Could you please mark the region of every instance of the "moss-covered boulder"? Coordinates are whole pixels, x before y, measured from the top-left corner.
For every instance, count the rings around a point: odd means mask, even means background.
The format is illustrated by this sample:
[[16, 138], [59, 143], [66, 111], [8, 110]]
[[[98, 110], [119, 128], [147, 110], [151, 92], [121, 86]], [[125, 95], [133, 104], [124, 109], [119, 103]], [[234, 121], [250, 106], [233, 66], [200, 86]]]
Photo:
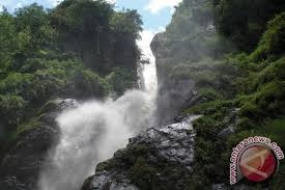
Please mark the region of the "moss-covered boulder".
[[125, 149], [120, 150], [115, 153], [113, 158], [97, 165], [96, 171], [95, 175], [87, 179], [83, 185], [82, 190], [92, 190], [96, 189], [101, 190], [105, 189], [112, 190], [124, 189], [133, 190], [141, 189], [142, 190], [185, 190], [189, 184], [189, 180], [192, 173], [192, 168], [194, 157], [194, 138], [195, 134], [192, 129], [192, 121], [198, 117], [196, 116], [192, 116], [179, 123], [175, 123], [161, 128], [150, 128], [145, 132], [129, 140], [129, 143]]

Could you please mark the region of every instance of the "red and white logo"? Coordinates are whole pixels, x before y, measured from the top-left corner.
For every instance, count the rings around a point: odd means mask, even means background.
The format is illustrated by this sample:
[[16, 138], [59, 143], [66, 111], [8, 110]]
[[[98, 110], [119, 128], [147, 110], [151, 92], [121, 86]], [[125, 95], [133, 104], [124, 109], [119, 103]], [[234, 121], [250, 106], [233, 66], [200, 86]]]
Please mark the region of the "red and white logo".
[[255, 182], [261, 182], [265, 181], [269, 179], [277, 172], [279, 164], [279, 160], [283, 159], [284, 155], [281, 149], [276, 143], [272, 143], [270, 139], [265, 137], [250, 137], [245, 139], [238, 144], [233, 150], [230, 161], [231, 161], [230, 168], [230, 184], [232, 185], [236, 183], [243, 178], [245, 178], [250, 181]]

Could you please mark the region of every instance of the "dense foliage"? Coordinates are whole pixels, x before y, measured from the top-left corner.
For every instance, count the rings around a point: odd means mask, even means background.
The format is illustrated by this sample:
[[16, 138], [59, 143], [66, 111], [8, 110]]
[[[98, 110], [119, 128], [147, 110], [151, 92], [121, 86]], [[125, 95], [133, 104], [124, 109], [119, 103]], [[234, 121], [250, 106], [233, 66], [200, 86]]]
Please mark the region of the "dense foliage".
[[[223, 183], [228, 180], [229, 173], [229, 158], [232, 148], [246, 137], [258, 135], [266, 136], [277, 142], [284, 151], [284, 133], [282, 133], [284, 122], [284, 116], [285, 112], [284, 108], [285, 102], [284, 69], [285, 67], [284, 56], [284, 13], [282, 12], [271, 18], [269, 16], [260, 20], [259, 33], [254, 33], [257, 35], [257, 39], [251, 38], [248, 34], [252, 33], [252, 28], [243, 28], [243, 33], [235, 39], [229, 36], [229, 40], [237, 40], [235, 46], [247, 51], [254, 50], [247, 54], [236, 51], [237, 54], [227, 55], [223, 61], [228, 65], [235, 66], [239, 71], [239, 75], [232, 79], [234, 96], [221, 99], [219, 98], [211, 99], [206, 103], [199, 104], [185, 111], [185, 113], [193, 113], [206, 115], [195, 122], [194, 126], [197, 131], [196, 158], [197, 161], [195, 165], [197, 173], [197, 177], [193, 179], [192, 183], [193, 189], [205, 189], [213, 183]], [[283, 189], [285, 184], [283, 172], [279, 172], [273, 179], [260, 185], [242, 182], [252, 187], [247, 188], [259, 189], [263, 187], [270, 187], [270, 189]], [[244, 20], [243, 16], [250, 18], [254, 11], [250, 9], [243, 9], [243, 14], [238, 13], [231, 13], [234, 18]], [[228, 126], [235, 126], [235, 133], [225, 138], [220, 138], [219, 133]], [[237, 112], [237, 118], [234, 122], [229, 118], [233, 112], [233, 108], [239, 108]], [[221, 24], [227, 27], [233, 32], [231, 35], [239, 31], [222, 21]], [[244, 6], [242, 1], [228, 1], [230, 7], [235, 3]], [[274, 7], [274, 1], [268, 6], [262, 8]], [[210, 164], [218, 160], [214, 166]], [[285, 167], [281, 161], [281, 169]], [[252, 2], [247, 1], [252, 8]], [[236, 20], [232, 20], [234, 25]], [[258, 38], [259, 43], [255, 42]], [[276, 10], [280, 8], [275, 6]], [[223, 5], [226, 1], [221, 2]], [[247, 41], [250, 37], [251, 41]]]
[[261, 36], [265, 30], [267, 25], [267, 22], [275, 17], [275, 15], [285, 10], [285, 2], [281, 0], [255, 0], [251, 1], [245, 0], [215, 0], [216, 21], [219, 28], [223, 35], [224, 35], [234, 42], [237, 47], [241, 50], [250, 52], [255, 48]]
[[136, 44], [142, 24], [141, 18], [135, 10], [126, 10], [122, 12], [115, 12], [113, 5], [101, 0], [96, 1], [88, 0], [66, 0], [53, 9], [47, 10], [37, 4], [33, 4], [17, 9], [12, 15], [5, 10], [0, 13], [0, 135], [0, 150], [14, 133], [21, 130], [22, 124], [27, 122], [37, 115], [41, 107], [47, 102], [55, 98], [74, 98], [78, 99], [103, 98], [111, 92], [117, 96], [123, 93], [127, 88], [136, 87], [137, 76], [136, 71], [137, 63], [140, 58], [140, 52]]
[[[165, 33], [157, 35], [152, 44], [154, 51], [162, 54], [163, 59], [158, 60], [159, 76], [166, 83], [175, 83], [175, 81], [190, 79], [194, 81], [196, 94], [192, 93], [189, 95], [197, 97], [194, 102], [192, 97], [187, 97], [185, 104], [187, 108], [181, 111], [185, 116], [191, 114], [201, 114], [204, 115], [193, 123], [196, 131], [195, 158], [194, 170], [189, 183], [189, 189], [211, 189], [211, 185], [222, 183], [226, 184], [229, 180], [229, 158], [233, 147], [246, 137], [260, 135], [269, 137], [280, 145], [281, 149], [285, 150], [284, 132], [285, 96], [285, 51], [284, 42], [285, 2], [280, 0], [259, 0], [255, 1], [241, 0], [208, 0], [204, 1], [190, 0], [184, 0], [177, 8], [172, 20]], [[266, 187], [270, 189], [284, 189], [285, 184], [284, 177], [284, 162], [281, 161], [279, 172], [274, 178], [261, 184], [252, 184], [243, 179], [242, 184], [246, 184], [245, 189], [260, 189]], [[235, 131], [225, 135], [225, 131]], [[236, 187], [227, 186], [228, 190]], [[138, 182], [141, 180], [133, 179]]]

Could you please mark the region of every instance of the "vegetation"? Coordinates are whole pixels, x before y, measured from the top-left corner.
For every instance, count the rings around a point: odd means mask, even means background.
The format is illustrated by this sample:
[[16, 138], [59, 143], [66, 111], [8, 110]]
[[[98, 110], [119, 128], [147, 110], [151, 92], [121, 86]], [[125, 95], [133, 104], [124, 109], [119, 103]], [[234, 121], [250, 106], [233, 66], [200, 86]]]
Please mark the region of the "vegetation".
[[[195, 121], [193, 125], [197, 135], [195, 139], [195, 160], [192, 174], [185, 172], [185, 168], [178, 165], [167, 165], [162, 159], [153, 164], [144, 157], [153, 150], [148, 145], [137, 145], [116, 153], [114, 158], [98, 165], [97, 170], [127, 167], [127, 174], [133, 183], [143, 190], [154, 189], [175, 189], [174, 181], [179, 180], [191, 190], [201, 189], [210, 189], [213, 183], [226, 183], [229, 175], [229, 158], [233, 147], [247, 136], [262, 135], [267, 136], [278, 143], [285, 151], [284, 131], [285, 127], [285, 40], [285, 0], [279, 0], [184, 0], [177, 8], [171, 22], [166, 29], [163, 45], [167, 53], [161, 52], [164, 63], [158, 65], [160, 77], [164, 77], [165, 82], [189, 79], [194, 80], [197, 93], [197, 100], [190, 103], [188, 108], [183, 109], [181, 114], [202, 114], [203, 116]], [[50, 11], [36, 4], [20, 8], [13, 15], [4, 10], [0, 15], [0, 127], [0, 150], [20, 133], [38, 126], [38, 116], [54, 106], [48, 102], [55, 97], [86, 99], [95, 97], [102, 98], [110, 93], [120, 95], [128, 88], [136, 87], [136, 64], [141, 54], [135, 42], [139, 37], [142, 21], [136, 11], [115, 12], [113, 6], [102, 0], [66, 0]], [[272, 179], [259, 185], [244, 182], [249, 188], [256, 189], [263, 187], [280, 190], [285, 186], [285, 165], [281, 161], [279, 173]], [[224, 136], [220, 133], [229, 127], [233, 127], [235, 132]], [[158, 179], [157, 172], [162, 176]], [[157, 48], [153, 42], [153, 49]]]
[[223, 35], [229, 39], [234, 42], [235, 46], [239, 48], [240, 50], [249, 52], [253, 50], [256, 46], [267, 27], [267, 22], [273, 19], [274, 17], [285, 9], [285, 2], [280, 0], [256, 0], [252, 1], [242, 0], [215, 0], [214, 3], [216, 15], [216, 22], [219, 30]]
[[[220, 96], [212, 96], [214, 99], [205, 104], [200, 104], [185, 111], [187, 113], [195, 113], [204, 114], [204, 117], [196, 121], [194, 126], [197, 131], [196, 157], [197, 161], [195, 165], [199, 173], [194, 174], [204, 179], [203, 183], [198, 181], [193, 180], [192, 189], [201, 189], [202, 185], [208, 184], [208, 186], [214, 183], [224, 183], [228, 177], [229, 158], [232, 148], [245, 138], [250, 136], [261, 135], [269, 137], [276, 141], [284, 150], [284, 134], [282, 134], [282, 126], [283, 122], [285, 97], [284, 74], [284, 50], [283, 43], [281, 39], [283, 34], [284, 13], [280, 13], [272, 20], [265, 20], [260, 26], [264, 25], [268, 22], [266, 29], [261, 30], [260, 40], [258, 44], [253, 42], [249, 42], [256, 45], [255, 49], [248, 44], [248, 36], [244, 34], [237, 37], [244, 39], [239, 39], [236, 45], [247, 51], [253, 49], [253, 51], [246, 54], [234, 54], [226, 56], [225, 58], [229, 64], [237, 67], [240, 73], [233, 81], [235, 90], [233, 90], [234, 94], [230, 99], [224, 98], [223, 102]], [[279, 179], [284, 178], [284, 174], [281, 172], [269, 182], [262, 183], [262, 187], [276, 187], [274, 189], [282, 189], [284, 183]], [[220, 139], [219, 132], [231, 125], [235, 125], [235, 133], [229, 136], [224, 139]], [[231, 113], [231, 107], [240, 108], [237, 114], [238, 120], [234, 123], [230, 120], [225, 120]], [[258, 189], [258, 185], [243, 182]], [[244, 31], [247, 35], [252, 32], [250, 28]], [[211, 108], [211, 112], [205, 113], [206, 107]], [[211, 163], [220, 159], [220, 161], [211, 167]], [[230, 100], [233, 104], [224, 104]], [[245, 16], [250, 17], [250, 12]], [[278, 187], [277, 183], [283, 183]], [[240, 43], [247, 41], [244, 45]], [[281, 168], [283, 167], [283, 163], [281, 163]], [[240, 0], [237, 4], [242, 3]]]
[[[233, 147], [246, 137], [260, 135], [269, 137], [280, 145], [281, 149], [285, 150], [284, 143], [285, 85], [285, 54], [284, 39], [285, 5], [284, 1], [274, 0], [259, 0], [255, 1], [239, 0], [208, 0], [204, 1], [184, 0], [177, 8], [171, 22], [164, 33], [159, 35], [164, 35], [163, 42], [159, 43], [154, 40], [152, 49], [160, 48], [160, 52], [166, 49], [162, 64], [158, 59], [159, 76], [163, 81], [175, 83], [175, 81], [190, 79], [196, 83], [194, 90], [198, 93], [190, 95], [197, 98], [192, 102], [193, 97], [186, 97], [188, 107], [182, 110], [182, 114], [186, 115], [193, 114], [201, 114], [204, 115], [193, 123], [197, 134], [195, 138], [195, 158], [194, 171], [190, 179], [188, 189], [211, 189], [211, 184], [226, 183], [229, 179], [229, 158]], [[281, 160], [279, 173], [273, 179], [259, 185], [243, 181], [249, 189], [261, 189], [261, 187], [271, 187], [268, 189], [284, 189], [284, 164]], [[233, 126], [234, 133], [221, 135], [223, 131]]]
[[[238, 0], [207, 0], [203, 1], [189, 0], [184, 0], [177, 8], [171, 22], [164, 34], [159, 34], [163, 42], [158, 42], [159, 36], [152, 44], [153, 50], [160, 48], [159, 52], [163, 60], [158, 60], [158, 73], [161, 80], [167, 83], [190, 79], [195, 82], [194, 93], [190, 93], [197, 98], [193, 102], [190, 97], [185, 97], [185, 104], [189, 106], [180, 112], [185, 116], [192, 114], [198, 114], [203, 115], [192, 124], [196, 132], [195, 141], [195, 159], [192, 173], [177, 164], [165, 164], [165, 160], [157, 160], [153, 163], [146, 158], [154, 153], [149, 144], [145, 145], [128, 146], [126, 150], [118, 151], [112, 159], [99, 165], [99, 170], [121, 168], [125, 171], [133, 184], [143, 190], [160, 189], [176, 189], [203, 190], [211, 189], [211, 185], [223, 183], [228, 185], [229, 177], [229, 160], [233, 147], [246, 137], [259, 135], [269, 137], [280, 145], [281, 149], [285, 150], [284, 132], [285, 128], [285, 78], [284, 35], [285, 11], [284, 2], [277, 0], [260, 0], [256, 1]], [[285, 184], [284, 163], [281, 162], [279, 171], [275, 177], [261, 184], [254, 184], [243, 179], [244, 188], [253, 190], [265, 188], [274, 189], [284, 189]], [[232, 186], [227, 186], [226, 189], [236, 189]]]
[[103, 98], [110, 93], [120, 95], [128, 88], [136, 88], [137, 76], [136, 72], [137, 62], [140, 58], [140, 52], [136, 44], [142, 24], [141, 18], [135, 10], [126, 10], [122, 12], [115, 12], [113, 5], [109, 4], [102, 0], [95, 1], [89, 0], [65, 0], [53, 9], [47, 10], [35, 3], [25, 7], [17, 9], [12, 15], [5, 10], [0, 13], [0, 85], [0, 153], [4, 146], [17, 131], [23, 131], [25, 123], [29, 123], [40, 114], [42, 106], [50, 100], [57, 98], [74, 98], [78, 99]]

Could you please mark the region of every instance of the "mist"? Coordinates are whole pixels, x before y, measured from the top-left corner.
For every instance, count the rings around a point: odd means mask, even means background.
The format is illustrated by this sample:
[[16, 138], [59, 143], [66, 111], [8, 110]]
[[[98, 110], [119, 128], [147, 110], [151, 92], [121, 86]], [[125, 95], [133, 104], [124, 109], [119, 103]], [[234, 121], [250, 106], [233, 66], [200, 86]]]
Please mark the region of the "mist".
[[109, 100], [104, 102], [94, 101], [84, 103], [77, 108], [65, 111], [57, 119], [61, 132], [61, 139], [58, 145], [50, 153], [50, 162], [43, 171], [40, 176], [39, 187], [40, 190], [73, 190], [80, 189], [85, 179], [95, 171], [96, 164], [107, 159], [112, 157], [114, 152], [119, 149], [125, 147], [128, 142], [128, 138], [132, 137], [142, 131], [146, 127], [153, 108], [148, 103], [150, 100], [147, 93], [137, 90], [131, 90], [126, 92], [123, 96], [115, 101]]

